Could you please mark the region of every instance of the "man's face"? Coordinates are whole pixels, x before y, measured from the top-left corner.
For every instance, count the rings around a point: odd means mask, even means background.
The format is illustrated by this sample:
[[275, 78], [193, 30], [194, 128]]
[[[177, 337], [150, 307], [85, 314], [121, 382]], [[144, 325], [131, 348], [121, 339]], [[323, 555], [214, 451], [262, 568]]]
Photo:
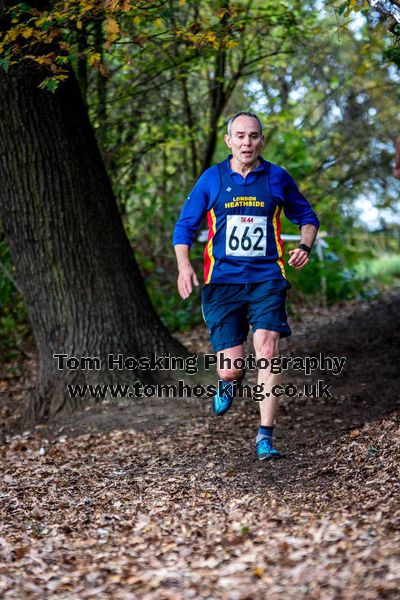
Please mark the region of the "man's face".
[[260, 132], [258, 123], [256, 119], [245, 115], [241, 115], [234, 120], [232, 127], [231, 136], [225, 134], [225, 142], [232, 152], [233, 158], [239, 163], [243, 165], [248, 165], [254, 163], [257, 159], [261, 151], [264, 142], [264, 138]]

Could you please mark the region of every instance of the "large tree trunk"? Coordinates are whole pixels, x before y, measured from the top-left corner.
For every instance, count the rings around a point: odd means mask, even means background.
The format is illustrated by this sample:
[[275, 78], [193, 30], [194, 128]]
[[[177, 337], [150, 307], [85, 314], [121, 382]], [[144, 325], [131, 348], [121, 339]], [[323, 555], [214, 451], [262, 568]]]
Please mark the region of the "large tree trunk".
[[[39, 366], [37, 394], [31, 401], [30, 415], [36, 419], [71, 411], [80, 406], [66, 394], [66, 383], [129, 383], [137, 379], [149, 381], [149, 372], [106, 370], [106, 357], [112, 353], [138, 357], [169, 352], [174, 355], [186, 355], [185, 349], [171, 337], [157, 316], [151, 304], [131, 248], [125, 234], [117, 207], [74, 74], [54, 94], [38, 89], [39, 73], [21, 64], [0, 77], [0, 214], [16, 268], [17, 281], [24, 296], [38, 351]], [[78, 357], [96, 356], [102, 359], [102, 370], [58, 370], [54, 353]], [[151, 375], [152, 382], [160, 376], [159, 372]]]

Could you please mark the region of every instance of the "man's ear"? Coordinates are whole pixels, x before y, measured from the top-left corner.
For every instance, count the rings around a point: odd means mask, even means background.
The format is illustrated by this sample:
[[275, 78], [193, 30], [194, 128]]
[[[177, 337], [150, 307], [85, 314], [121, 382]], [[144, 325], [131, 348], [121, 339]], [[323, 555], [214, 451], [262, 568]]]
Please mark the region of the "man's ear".
[[231, 140], [230, 136], [226, 134], [224, 136], [224, 140], [226, 144], [229, 147], [227, 148], [231, 148], [232, 147]]

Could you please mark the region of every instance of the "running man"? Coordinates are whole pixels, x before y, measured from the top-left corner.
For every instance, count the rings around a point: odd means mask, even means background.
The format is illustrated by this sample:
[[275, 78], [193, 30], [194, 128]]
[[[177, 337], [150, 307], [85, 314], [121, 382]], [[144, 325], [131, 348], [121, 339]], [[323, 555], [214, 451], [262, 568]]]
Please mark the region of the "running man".
[[[285, 170], [263, 159], [260, 153], [264, 144], [262, 124], [257, 115], [247, 112], [239, 112], [229, 120], [225, 142], [231, 152], [226, 160], [206, 170], [198, 180], [184, 205], [174, 231], [173, 241], [178, 265], [178, 291], [184, 301], [199, 283], [189, 258], [191, 244], [205, 214], [207, 218], [209, 233], [204, 253], [204, 287], [202, 291], [202, 303], [203, 315], [210, 334], [213, 350], [232, 361], [244, 357], [243, 344], [247, 338], [250, 323], [253, 330], [253, 341], [257, 360], [279, 356], [279, 339], [291, 335], [285, 307], [287, 289], [291, 287], [286, 277], [281, 236], [280, 214], [282, 209], [289, 220], [301, 227], [301, 242], [297, 248], [290, 251], [289, 265], [297, 269], [303, 269], [309, 261], [309, 256], [319, 225], [316, 214], [291, 177]], [[259, 403], [261, 422], [256, 439], [256, 450], [259, 460], [282, 457], [281, 453], [273, 447], [273, 435], [278, 399], [270, 392], [273, 386], [281, 383], [283, 376], [270, 373], [269, 369], [259, 369], [257, 379], [265, 398]], [[233, 368], [218, 369], [220, 380], [213, 404], [214, 414], [223, 415], [230, 408], [233, 398], [234, 383], [241, 383], [244, 374], [242, 370]]]

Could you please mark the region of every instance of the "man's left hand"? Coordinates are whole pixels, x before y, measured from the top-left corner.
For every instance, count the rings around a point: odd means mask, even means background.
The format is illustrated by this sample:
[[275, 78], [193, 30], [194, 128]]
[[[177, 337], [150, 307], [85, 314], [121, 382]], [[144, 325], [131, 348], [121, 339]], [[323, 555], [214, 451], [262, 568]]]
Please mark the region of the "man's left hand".
[[306, 266], [309, 261], [309, 256], [307, 251], [300, 248], [298, 248], [289, 251], [290, 257], [289, 262], [288, 260], [288, 265], [293, 267], [297, 269], [301, 269]]

